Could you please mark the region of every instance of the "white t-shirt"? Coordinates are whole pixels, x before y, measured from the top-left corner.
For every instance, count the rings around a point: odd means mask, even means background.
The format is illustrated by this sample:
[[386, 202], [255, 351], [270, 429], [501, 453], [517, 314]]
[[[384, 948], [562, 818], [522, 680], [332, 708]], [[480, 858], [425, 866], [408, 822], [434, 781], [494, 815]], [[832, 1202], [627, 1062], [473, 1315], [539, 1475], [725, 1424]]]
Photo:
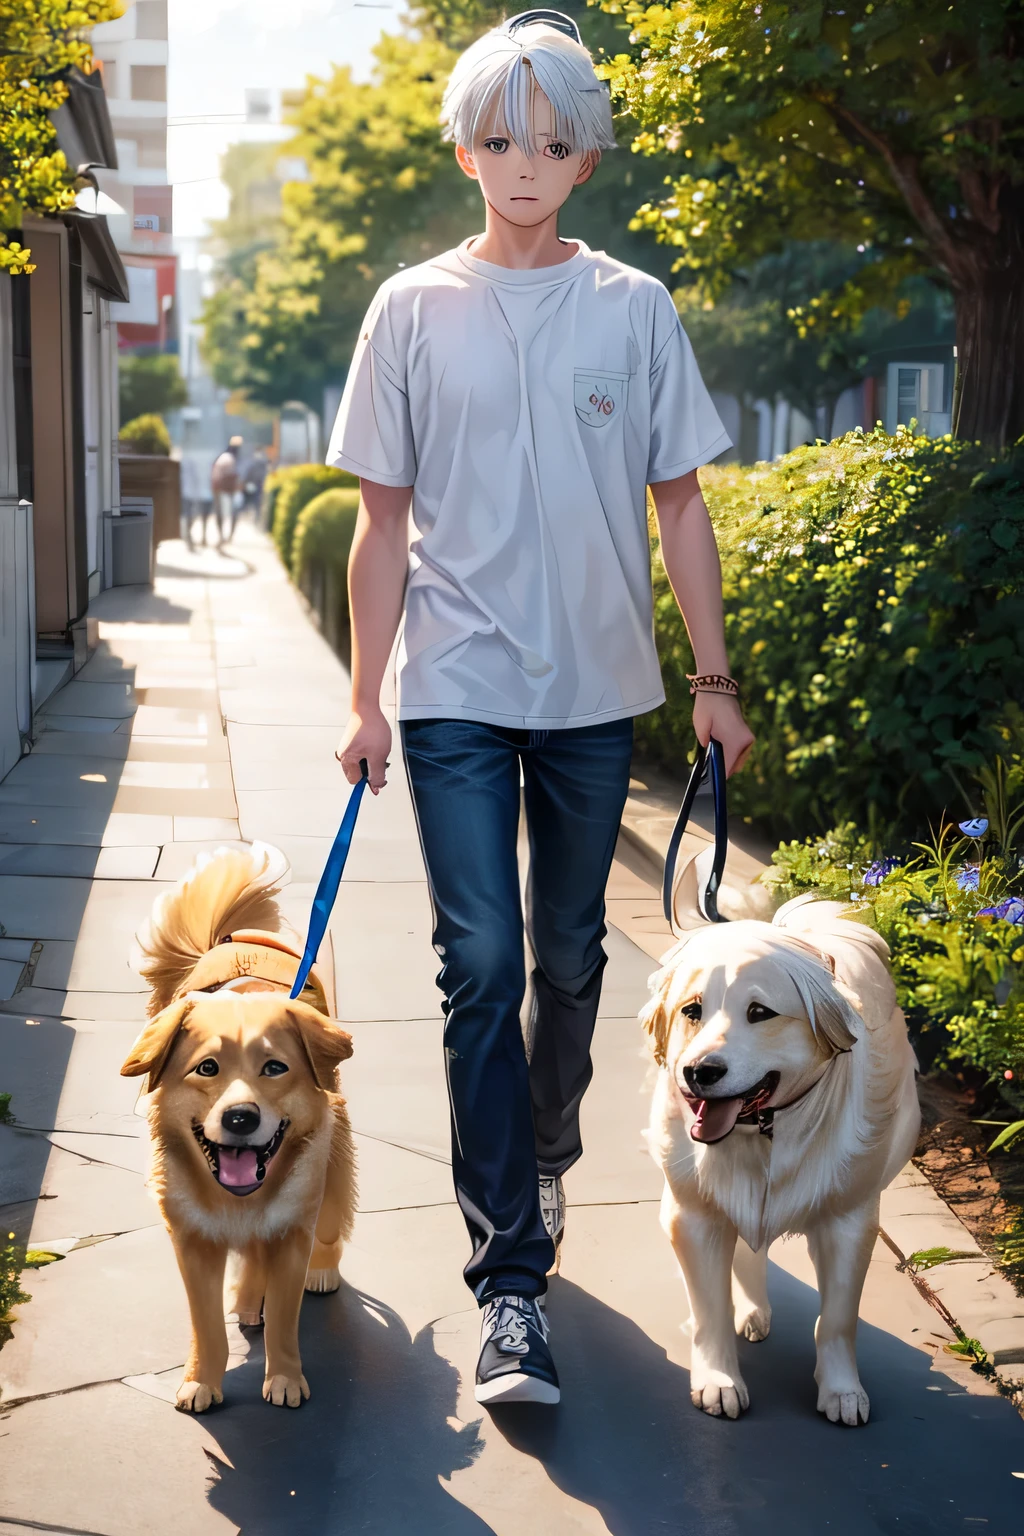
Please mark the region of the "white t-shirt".
[[654, 636], [645, 485], [683, 475], [731, 446], [702, 380], [669, 294], [660, 282], [584, 245], [564, 264], [516, 271], [477, 260], [467, 243], [390, 279], [380, 288], [363, 323], [326, 461], [383, 486], [412, 486], [413, 545], [400, 669], [399, 718], [458, 718], [533, 729], [577, 727], [644, 713], [664, 700]]

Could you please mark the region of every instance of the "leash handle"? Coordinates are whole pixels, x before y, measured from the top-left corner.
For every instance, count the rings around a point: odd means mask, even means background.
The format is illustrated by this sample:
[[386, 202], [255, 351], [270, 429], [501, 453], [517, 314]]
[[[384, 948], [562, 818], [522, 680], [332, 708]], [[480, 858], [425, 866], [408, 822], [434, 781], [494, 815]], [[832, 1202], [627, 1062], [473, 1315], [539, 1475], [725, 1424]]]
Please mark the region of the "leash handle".
[[360, 803], [368, 781], [368, 764], [366, 759], [360, 759], [361, 777], [352, 788], [340, 827], [328, 856], [312, 905], [304, 950], [290, 995], [291, 1000], [297, 999], [303, 990], [311, 968], [316, 959], [335, 902], [351, 845]]
[[676, 867], [681, 840], [688, 824], [698, 789], [710, 772], [714, 806], [714, 855], [712, 869], [702, 896], [703, 910], [711, 922], [727, 921], [718, 913], [717, 896], [724, 873], [728, 842], [728, 836], [724, 753], [721, 743], [712, 737], [706, 747], [700, 745], [670, 840], [666, 856], [663, 883], [663, 910], [667, 921], [674, 931], [673, 901]]

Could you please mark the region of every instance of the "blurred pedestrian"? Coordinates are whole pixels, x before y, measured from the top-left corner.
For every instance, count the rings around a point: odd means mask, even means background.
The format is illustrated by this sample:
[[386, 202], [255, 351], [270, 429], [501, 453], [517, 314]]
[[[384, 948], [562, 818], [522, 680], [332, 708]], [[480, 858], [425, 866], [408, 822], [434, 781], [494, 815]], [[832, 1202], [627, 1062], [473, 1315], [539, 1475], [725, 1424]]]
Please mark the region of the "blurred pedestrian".
[[243, 477], [243, 509], [251, 511], [257, 518], [261, 504], [264, 483], [269, 467], [266, 452], [262, 446], [257, 446], [245, 467]]
[[233, 537], [237, 512], [237, 499], [241, 481], [239, 470], [239, 459], [243, 441], [242, 436], [232, 436], [226, 448], [214, 461], [211, 474], [214, 512], [218, 535], [217, 543], [219, 548]]

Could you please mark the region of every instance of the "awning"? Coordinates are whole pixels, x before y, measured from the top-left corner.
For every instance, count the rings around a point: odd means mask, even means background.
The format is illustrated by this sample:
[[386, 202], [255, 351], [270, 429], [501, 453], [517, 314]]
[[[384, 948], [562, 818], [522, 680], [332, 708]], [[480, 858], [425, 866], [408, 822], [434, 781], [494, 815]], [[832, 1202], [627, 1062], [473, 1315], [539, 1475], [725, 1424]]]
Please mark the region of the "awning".
[[88, 76], [73, 66], [61, 76], [69, 92], [67, 99], [51, 116], [57, 134], [58, 146], [64, 153], [72, 170], [79, 172], [92, 168], [117, 169], [117, 156], [113, 131], [100, 70]]
[[64, 214], [64, 221], [78, 230], [82, 242], [83, 262], [86, 277], [90, 284], [106, 297], [119, 302], [128, 302], [130, 297], [127, 273], [109, 230], [106, 217], [75, 211]]

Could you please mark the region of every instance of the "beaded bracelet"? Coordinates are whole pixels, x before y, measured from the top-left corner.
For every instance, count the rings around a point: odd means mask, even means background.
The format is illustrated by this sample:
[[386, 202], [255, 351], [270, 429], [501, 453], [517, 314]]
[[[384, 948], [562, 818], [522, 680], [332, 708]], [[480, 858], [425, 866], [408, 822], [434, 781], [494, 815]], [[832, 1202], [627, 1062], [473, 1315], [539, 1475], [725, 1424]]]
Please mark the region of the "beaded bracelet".
[[738, 694], [738, 683], [731, 677], [717, 674], [695, 675], [686, 674], [687, 678], [691, 685], [689, 690], [692, 697], [699, 692], [717, 693], [735, 698]]

